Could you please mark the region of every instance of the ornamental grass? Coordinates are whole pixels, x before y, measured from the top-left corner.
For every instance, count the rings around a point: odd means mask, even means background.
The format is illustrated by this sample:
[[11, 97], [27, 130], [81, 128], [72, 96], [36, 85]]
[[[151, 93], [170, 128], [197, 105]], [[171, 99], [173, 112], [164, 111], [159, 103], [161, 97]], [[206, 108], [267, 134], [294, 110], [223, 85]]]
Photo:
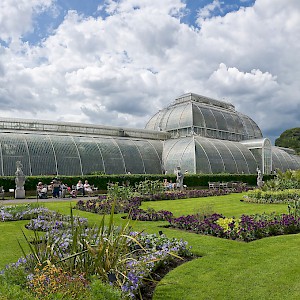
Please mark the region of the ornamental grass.
[[[114, 222], [114, 205], [106, 223], [104, 215], [98, 226], [89, 227], [84, 219], [73, 216], [73, 212], [71, 208], [71, 215], [64, 220], [63, 226], [54, 218], [60, 214], [53, 213], [53, 218], [49, 218], [49, 211], [45, 211], [47, 218], [42, 214], [27, 224], [26, 228], [33, 229], [33, 236], [29, 237], [23, 232], [24, 237], [30, 250], [30, 254], [26, 253], [24, 247], [19, 244], [23, 252], [24, 258], [19, 260], [18, 263], [9, 265], [3, 270], [1, 280], [18, 275], [15, 283], [20, 284], [39, 299], [53, 294], [54, 299], [59, 295], [63, 295], [68, 299], [77, 299], [78, 293], [84, 295], [95, 277], [102, 282], [118, 288], [124, 297], [129, 297], [133, 298], [137, 296], [146, 279], [151, 281], [151, 273], [161, 265], [165, 265], [174, 258], [178, 259], [182, 255], [192, 255], [184, 241], [174, 239], [170, 240], [163, 235], [157, 236], [136, 232], [132, 232], [129, 226], [129, 221], [124, 222], [122, 226], [116, 226]], [[40, 224], [40, 220], [45, 221]]]

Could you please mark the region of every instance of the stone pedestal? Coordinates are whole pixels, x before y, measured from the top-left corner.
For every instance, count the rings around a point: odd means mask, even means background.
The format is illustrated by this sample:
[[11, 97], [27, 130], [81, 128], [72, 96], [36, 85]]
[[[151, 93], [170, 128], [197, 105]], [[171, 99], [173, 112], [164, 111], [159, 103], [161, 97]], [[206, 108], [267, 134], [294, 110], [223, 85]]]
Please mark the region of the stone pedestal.
[[15, 199], [25, 199], [25, 190], [23, 189], [16, 189], [15, 192]]

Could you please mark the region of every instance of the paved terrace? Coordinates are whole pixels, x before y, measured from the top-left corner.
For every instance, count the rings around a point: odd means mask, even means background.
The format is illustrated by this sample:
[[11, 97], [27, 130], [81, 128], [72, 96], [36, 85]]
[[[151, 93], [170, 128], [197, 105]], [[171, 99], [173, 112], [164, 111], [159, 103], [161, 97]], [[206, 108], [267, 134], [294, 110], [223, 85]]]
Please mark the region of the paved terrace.
[[50, 197], [46, 199], [29, 198], [21, 199], [13, 199], [15, 198], [10, 199], [0, 200], [0, 205], [8, 204], [12, 204], [31, 203], [35, 203], [40, 202], [38, 203], [47, 202], [66, 202], [82, 200], [87, 200], [90, 198], [95, 198], [98, 196], [90, 197], [80, 197], [80, 196], [76, 198], [69, 197], [61, 198], [56, 198]]

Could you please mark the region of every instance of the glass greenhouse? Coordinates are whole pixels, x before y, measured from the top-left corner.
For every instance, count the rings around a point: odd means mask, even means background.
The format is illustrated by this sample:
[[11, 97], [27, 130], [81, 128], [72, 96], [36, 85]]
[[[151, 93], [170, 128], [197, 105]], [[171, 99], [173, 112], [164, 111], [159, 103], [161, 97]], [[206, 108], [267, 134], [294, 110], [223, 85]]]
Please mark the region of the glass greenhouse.
[[265, 175], [278, 168], [284, 171], [288, 169], [300, 169], [300, 158], [293, 150], [272, 146], [270, 140], [263, 137], [258, 125], [249, 117], [237, 111], [232, 104], [190, 93], [177, 98], [172, 104], [160, 111], [151, 118], [144, 129], [135, 129], [75, 123], [17, 119], [0, 118], [0, 171], [2, 176], [14, 175], [16, 168], [16, 161], [22, 161], [24, 175], [80, 175], [89, 174], [96, 171], [108, 174], [124, 174], [129, 172], [133, 174], [158, 174], [164, 172], [173, 173], [175, 168], [179, 166], [190, 173], [255, 173], [258, 166]]
[[232, 104], [191, 93], [187, 93], [177, 98], [172, 104], [155, 114], [146, 125], [146, 129], [170, 133], [171, 138], [164, 141], [163, 156], [164, 169], [168, 172], [172, 172], [177, 165], [191, 173], [219, 173], [223, 172], [234, 173], [255, 173], [258, 166], [264, 174], [268, 174], [277, 168], [283, 171], [289, 169], [300, 169], [299, 158], [291, 149], [285, 149], [272, 146], [269, 139], [263, 138], [261, 130], [253, 120], [244, 114], [237, 112]]
[[141, 174], [152, 173], [157, 174], [162, 172], [162, 140], [169, 136], [167, 133], [156, 132], [145, 130], [128, 129], [71, 123], [58, 123], [45, 121], [2, 119], [0, 123], [0, 165], [1, 175], [14, 175], [16, 168], [16, 161], [22, 161], [24, 175], [78, 175], [89, 174], [96, 171], [108, 174], [143, 173]]

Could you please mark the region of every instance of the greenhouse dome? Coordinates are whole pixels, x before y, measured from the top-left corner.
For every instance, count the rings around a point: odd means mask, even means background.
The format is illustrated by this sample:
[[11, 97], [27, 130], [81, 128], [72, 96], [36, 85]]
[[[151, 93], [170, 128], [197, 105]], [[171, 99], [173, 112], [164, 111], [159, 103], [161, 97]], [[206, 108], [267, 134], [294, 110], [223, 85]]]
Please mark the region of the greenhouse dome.
[[229, 103], [205, 97], [192, 93], [182, 95], [178, 98], [170, 105], [153, 116], [147, 124], [145, 128], [150, 130], [167, 131], [175, 138], [188, 136], [194, 134], [206, 137], [226, 140], [237, 141], [262, 138], [262, 134], [257, 124], [249, 117], [241, 113], [236, 111], [234, 106]]

